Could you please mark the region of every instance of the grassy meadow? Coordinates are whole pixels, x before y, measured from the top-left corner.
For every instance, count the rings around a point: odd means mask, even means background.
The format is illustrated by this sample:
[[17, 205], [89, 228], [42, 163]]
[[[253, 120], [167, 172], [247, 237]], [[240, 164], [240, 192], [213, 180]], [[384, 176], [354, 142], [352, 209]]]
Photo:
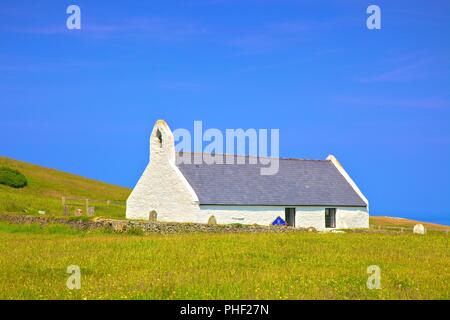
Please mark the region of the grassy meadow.
[[[59, 216], [63, 215], [63, 209], [61, 197], [77, 199], [77, 201], [71, 201], [76, 205], [71, 208], [73, 212], [77, 208], [85, 209], [84, 199], [89, 199], [90, 205], [95, 206], [96, 215], [118, 218], [124, 218], [125, 206], [125, 201], [131, 191], [130, 189], [117, 186], [60, 171], [39, 166], [16, 160], [4, 157], [0, 157], [0, 167], [7, 167], [19, 171], [26, 176], [28, 183], [26, 187], [19, 189], [12, 188], [8, 186], [0, 184], [0, 214], [6, 213], [10, 214], [14, 213], [34, 215], [38, 214], [38, 211], [45, 211], [46, 215]], [[107, 204], [107, 200], [110, 200], [110, 205]]]
[[[359, 233], [331, 234], [302, 232], [275, 234], [221, 234], [137, 235], [117, 234], [100, 231], [87, 232], [75, 230], [63, 225], [49, 225], [45, 227], [34, 225], [12, 225], [0, 221], [0, 299], [450, 299], [450, 238], [444, 233], [433, 233], [423, 236], [408, 234], [377, 234]], [[67, 275], [66, 268], [70, 265], [78, 265], [81, 269], [81, 290], [69, 290], [66, 286]], [[366, 283], [368, 276], [366, 270], [369, 265], [378, 265], [381, 269], [381, 289], [367, 290]]]

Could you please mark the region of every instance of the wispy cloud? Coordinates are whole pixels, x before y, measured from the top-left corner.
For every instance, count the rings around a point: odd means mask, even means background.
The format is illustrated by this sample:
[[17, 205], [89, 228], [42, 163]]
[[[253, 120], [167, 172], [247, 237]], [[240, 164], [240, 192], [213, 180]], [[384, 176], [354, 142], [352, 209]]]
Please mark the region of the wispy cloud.
[[400, 56], [395, 58], [381, 60], [372, 64], [371, 70], [380, 70], [374, 74], [369, 74], [362, 76], [357, 76], [356, 80], [361, 83], [392, 82], [408, 82], [425, 79], [434, 76], [448, 74], [443, 66], [448, 64], [447, 60], [432, 54], [421, 55], [417, 54], [409, 54], [404, 56]]
[[338, 29], [346, 28], [355, 25], [355, 20], [344, 17], [338, 17], [325, 20], [312, 20], [308, 18], [303, 18], [291, 20], [274, 21], [252, 26], [251, 28], [243, 29], [235, 29], [229, 28], [227, 31], [227, 37], [226, 44], [234, 48], [238, 49], [240, 54], [255, 54], [288, 48], [289, 47], [306, 41], [315, 40], [319, 37], [328, 32]]
[[7, 61], [7, 63], [0, 63], [0, 71], [5, 72], [17, 71], [18, 72], [43, 72], [64, 71], [83, 68], [84, 69], [89, 69], [103, 67], [106, 65], [105, 61], [99, 61], [76, 59], [63, 59], [59, 61], [47, 62], [42, 62], [24, 61], [16, 59], [3, 59], [3, 61]]
[[130, 34], [142, 36], [146, 36], [155, 38], [166, 39], [180, 38], [199, 35], [203, 35], [208, 33], [207, 28], [196, 22], [190, 21], [185, 21], [177, 19], [151, 18], [135, 18], [133, 19], [114, 24], [87, 24], [85, 30], [94, 34], [94, 35], [113, 36], [117, 34]]
[[225, 44], [238, 50], [238, 55], [256, 54], [281, 49], [294, 44], [304, 41], [306, 35], [313, 27], [312, 23], [307, 21], [279, 21], [256, 26], [246, 29], [228, 30], [226, 37]]
[[427, 66], [428, 62], [422, 59], [422, 60], [411, 62], [410, 63], [394, 67], [392, 69], [373, 75], [362, 77], [357, 80], [364, 83], [379, 82], [397, 82], [412, 81], [421, 78], [423, 74], [423, 68]]
[[415, 99], [409, 98], [378, 98], [371, 96], [364, 97], [358, 96], [339, 96], [332, 99], [337, 103], [346, 105], [354, 107], [369, 108], [392, 108], [415, 109], [428, 109], [432, 110], [437, 109], [450, 109], [450, 99], [432, 98], [419, 98]]
[[217, 86], [213, 84], [200, 83], [196, 82], [188, 81], [162, 81], [164, 82], [159, 82], [155, 85], [161, 89], [171, 91], [196, 92], [207, 91], [217, 88]]
[[208, 32], [206, 28], [195, 22], [176, 19], [152, 18], [134, 18], [130, 19], [122, 20], [113, 23], [99, 22], [91, 22], [83, 20], [81, 30], [69, 31], [64, 24], [41, 26], [5, 26], [0, 28], [0, 32], [19, 33], [37, 35], [57, 35], [70, 33], [79, 35], [83, 37], [101, 37], [108, 38], [124, 36], [133, 36], [146, 37], [163, 40], [177, 39], [177, 40], [192, 36], [205, 34]]

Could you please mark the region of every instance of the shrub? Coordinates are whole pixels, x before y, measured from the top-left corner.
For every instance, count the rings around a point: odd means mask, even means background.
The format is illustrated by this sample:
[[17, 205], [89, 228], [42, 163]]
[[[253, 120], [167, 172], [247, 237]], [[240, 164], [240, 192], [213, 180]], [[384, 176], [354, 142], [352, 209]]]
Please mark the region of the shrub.
[[0, 167], [0, 184], [3, 184], [12, 187], [17, 188], [21, 188], [25, 187], [28, 183], [26, 177], [18, 171], [5, 167]]

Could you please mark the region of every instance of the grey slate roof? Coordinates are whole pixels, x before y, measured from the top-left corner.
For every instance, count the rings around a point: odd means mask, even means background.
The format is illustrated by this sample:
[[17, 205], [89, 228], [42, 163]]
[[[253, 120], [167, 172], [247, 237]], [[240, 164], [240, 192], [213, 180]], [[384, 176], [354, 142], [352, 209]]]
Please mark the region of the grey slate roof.
[[[205, 163], [199, 164], [189, 164], [181, 163], [177, 156], [177, 165], [196, 193], [201, 205], [260, 205], [301, 206], [354, 206], [365, 207], [366, 204], [329, 160], [279, 159], [279, 170], [277, 174], [265, 176], [260, 174], [261, 164], [248, 164], [248, 157], [245, 157], [246, 164], [215, 164], [209, 165]], [[184, 156], [197, 157], [200, 154], [185, 153]]]

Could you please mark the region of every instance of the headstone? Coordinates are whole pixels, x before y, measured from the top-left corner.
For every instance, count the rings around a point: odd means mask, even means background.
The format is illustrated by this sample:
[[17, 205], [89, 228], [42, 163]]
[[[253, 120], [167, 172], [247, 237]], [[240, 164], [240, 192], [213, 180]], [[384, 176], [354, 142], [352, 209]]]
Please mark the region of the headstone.
[[154, 210], [152, 210], [149, 215], [149, 221], [154, 222], [158, 221], [157, 220], [157, 212]]
[[421, 224], [416, 224], [413, 229], [413, 233], [415, 234], [419, 234], [423, 235], [426, 234], [426, 228]]
[[88, 207], [88, 216], [93, 216], [95, 212], [95, 207], [91, 206], [92, 207]]
[[39, 210], [38, 213], [39, 214], [41, 215], [45, 215], [46, 213], [46, 211]]
[[209, 217], [208, 222], [209, 225], [216, 225], [217, 223], [217, 221], [214, 215], [213, 215]]

